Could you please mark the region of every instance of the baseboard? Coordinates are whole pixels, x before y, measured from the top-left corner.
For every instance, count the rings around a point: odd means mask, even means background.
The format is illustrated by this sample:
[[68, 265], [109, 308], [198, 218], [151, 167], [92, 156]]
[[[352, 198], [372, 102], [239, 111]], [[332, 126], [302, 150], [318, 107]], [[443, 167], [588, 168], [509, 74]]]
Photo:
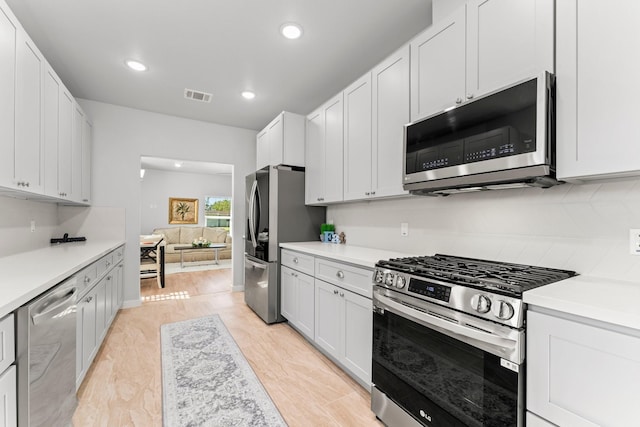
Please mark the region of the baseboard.
[[133, 308], [141, 306], [141, 300], [139, 299], [135, 300], [127, 300], [123, 301], [123, 304], [121, 308], [125, 309], [128, 308]]

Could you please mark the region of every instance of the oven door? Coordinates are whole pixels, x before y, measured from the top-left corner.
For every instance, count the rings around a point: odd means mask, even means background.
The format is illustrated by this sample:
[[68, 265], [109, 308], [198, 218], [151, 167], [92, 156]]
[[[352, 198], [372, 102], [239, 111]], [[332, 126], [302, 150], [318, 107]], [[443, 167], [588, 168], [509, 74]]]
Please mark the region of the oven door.
[[372, 394], [372, 409], [386, 425], [466, 426], [524, 426], [524, 333], [388, 290], [376, 288], [373, 299], [374, 313], [372, 380], [374, 387]]

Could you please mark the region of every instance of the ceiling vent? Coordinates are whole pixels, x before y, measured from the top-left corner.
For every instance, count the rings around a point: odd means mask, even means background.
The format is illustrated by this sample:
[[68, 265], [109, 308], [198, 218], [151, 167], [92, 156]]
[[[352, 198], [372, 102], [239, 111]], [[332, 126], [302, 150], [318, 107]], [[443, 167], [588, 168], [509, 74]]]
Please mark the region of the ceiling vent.
[[197, 101], [209, 103], [211, 102], [212, 94], [207, 93], [194, 90], [190, 89], [185, 89], [184, 94], [185, 98]]

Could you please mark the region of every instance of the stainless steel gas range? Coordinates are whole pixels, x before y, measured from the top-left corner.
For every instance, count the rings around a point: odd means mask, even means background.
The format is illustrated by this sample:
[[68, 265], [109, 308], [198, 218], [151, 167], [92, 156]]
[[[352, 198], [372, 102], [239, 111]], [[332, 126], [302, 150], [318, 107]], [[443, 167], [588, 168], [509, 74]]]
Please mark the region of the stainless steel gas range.
[[565, 279], [575, 275], [572, 271], [490, 261], [437, 254], [433, 256], [394, 259], [377, 262], [374, 274], [373, 310], [374, 314], [372, 380], [372, 409], [380, 420], [390, 426], [523, 426], [525, 410], [525, 328], [526, 308], [521, 298], [524, 291]]

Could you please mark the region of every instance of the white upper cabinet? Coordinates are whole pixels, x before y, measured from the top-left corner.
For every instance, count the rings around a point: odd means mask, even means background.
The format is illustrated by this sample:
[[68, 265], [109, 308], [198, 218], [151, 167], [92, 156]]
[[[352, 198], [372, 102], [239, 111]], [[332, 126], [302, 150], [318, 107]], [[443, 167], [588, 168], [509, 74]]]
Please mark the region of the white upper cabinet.
[[49, 196], [58, 197], [60, 194], [58, 183], [58, 162], [59, 140], [59, 117], [61, 86], [61, 82], [53, 70], [47, 65], [44, 80], [44, 108], [43, 117], [44, 123], [43, 128], [44, 160], [45, 164], [44, 175], [44, 193]]
[[403, 125], [409, 122], [409, 46], [407, 45], [392, 55], [364, 76], [344, 90], [344, 201], [393, 196], [405, 194], [402, 187]]
[[305, 184], [305, 198], [306, 204], [321, 204], [343, 201], [343, 96], [342, 92], [307, 116], [305, 147], [305, 163], [306, 167]]
[[638, 35], [637, 24], [640, 13], [640, 2], [629, 0], [618, 0], [604, 4], [590, 0], [566, 0], [557, 2], [557, 178], [568, 181], [640, 175], [640, 128], [638, 124], [638, 107], [636, 101], [640, 96], [640, 39]]
[[90, 123], [85, 115], [82, 128], [82, 148], [81, 175], [81, 202], [85, 204], [89, 204], [91, 200], [91, 163], [92, 141], [92, 124]]
[[470, 0], [467, 4], [442, 21], [436, 23], [411, 42], [412, 69], [411, 74], [412, 87], [411, 118], [414, 121], [531, 76], [535, 76], [544, 71], [554, 71], [554, 0]]
[[371, 190], [372, 196], [379, 197], [395, 196], [406, 194], [402, 186], [404, 127], [410, 120], [410, 81], [410, 54], [408, 44], [381, 63], [372, 70], [372, 151]]
[[257, 135], [257, 153], [256, 157], [257, 163], [257, 170], [269, 165], [277, 165], [282, 164], [292, 166], [304, 166], [305, 157], [304, 152], [305, 147], [304, 143], [305, 133], [305, 117], [300, 115], [287, 112], [282, 112]]
[[59, 98], [60, 102], [59, 109], [59, 127], [58, 150], [58, 196], [66, 199], [71, 197], [72, 165], [72, 144], [74, 100], [70, 93], [61, 85], [61, 92]]
[[411, 119], [415, 120], [435, 113], [462, 101], [465, 95], [466, 58], [465, 54], [466, 24], [466, 6], [463, 7], [442, 21], [435, 23], [411, 42]]
[[8, 187], [13, 186], [14, 168], [15, 110], [15, 72], [16, 50], [16, 35], [17, 31], [16, 26], [12, 20], [0, 8], [0, 154], [0, 185]]
[[43, 84], [44, 78], [45, 60], [37, 48], [24, 32], [18, 30], [16, 44], [16, 67], [15, 116], [15, 146], [14, 159], [15, 163], [14, 182], [14, 187], [27, 192], [43, 193], [43, 178], [44, 162], [42, 138]]
[[372, 102], [371, 73], [368, 73], [344, 90], [344, 200], [355, 200], [369, 197], [371, 193], [372, 144]]
[[78, 104], [75, 101], [73, 106], [72, 131], [72, 135], [71, 142], [72, 146], [71, 169], [71, 198], [73, 201], [80, 202], [82, 198], [82, 148], [83, 126], [85, 118], [84, 113]]

